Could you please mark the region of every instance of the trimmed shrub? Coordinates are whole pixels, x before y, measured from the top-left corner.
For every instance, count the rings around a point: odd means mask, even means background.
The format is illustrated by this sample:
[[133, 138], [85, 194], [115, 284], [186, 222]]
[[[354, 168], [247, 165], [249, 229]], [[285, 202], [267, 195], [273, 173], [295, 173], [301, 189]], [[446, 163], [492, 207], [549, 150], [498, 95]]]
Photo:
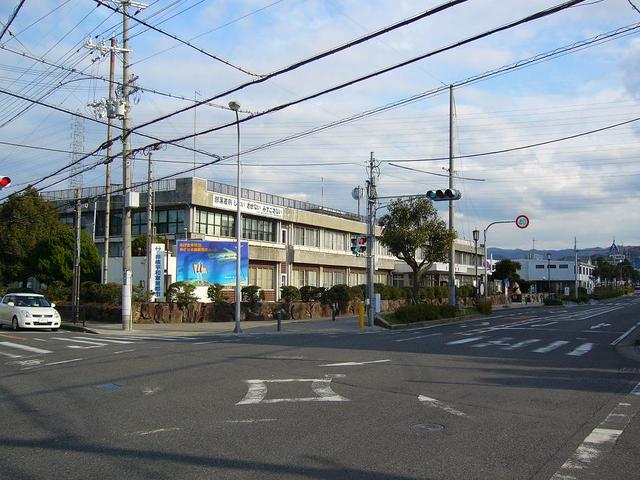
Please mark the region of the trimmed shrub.
[[475, 287], [472, 285], [462, 285], [462, 286], [458, 288], [458, 297], [463, 298], [469, 298], [474, 296], [475, 294]]
[[427, 286], [429, 287], [423, 287], [419, 290], [420, 300], [421, 301], [431, 302], [436, 298], [435, 291], [435, 287]]
[[249, 285], [251, 286], [242, 287], [241, 291], [242, 299], [247, 302], [251, 305], [254, 305], [258, 303], [260, 299], [260, 286]]
[[626, 293], [626, 289], [618, 289], [611, 287], [604, 287], [602, 288], [598, 288], [593, 292], [592, 297], [596, 299], [601, 300], [605, 299], [612, 298], [624, 295]]
[[281, 286], [281, 297], [284, 302], [290, 303], [301, 298], [301, 295], [299, 290], [297, 287], [288, 285], [290, 286]]
[[398, 308], [394, 314], [394, 319], [396, 323], [410, 323], [436, 320], [444, 318], [455, 318], [459, 313], [457, 306], [447, 305], [414, 304], [412, 305], [406, 305]]
[[550, 297], [546, 297], [543, 301], [544, 305], [547, 306], [554, 306], [563, 305], [562, 299]]
[[491, 299], [478, 299], [476, 302], [476, 307], [479, 312], [479, 313], [487, 315], [492, 313], [492, 303]]
[[440, 318], [451, 318], [456, 317], [460, 313], [458, 307], [455, 305], [442, 305], [438, 306]]
[[213, 284], [208, 287], [207, 291], [207, 295], [210, 300], [214, 303], [218, 304], [222, 303], [226, 303], [225, 297], [222, 293], [224, 286], [220, 284]]
[[195, 289], [195, 285], [185, 282], [175, 282], [170, 285], [166, 291], [168, 303], [176, 303], [181, 309], [192, 303], [196, 303], [198, 299], [194, 294]]
[[56, 303], [64, 302], [69, 300], [71, 295], [71, 287], [67, 286], [61, 281], [57, 280], [52, 282], [42, 289], [41, 293], [45, 295], [49, 301]]
[[351, 287], [352, 298], [357, 299], [363, 300], [366, 296], [366, 285], [359, 285]]
[[299, 291], [301, 296], [302, 301], [305, 302], [320, 301], [322, 294], [325, 290], [325, 287], [307, 286], [300, 287]]
[[112, 304], [114, 305], [121, 304], [122, 290], [122, 285], [115, 283], [110, 283], [102, 284], [91, 281], [82, 282], [80, 286], [80, 298], [83, 303], [95, 303]]

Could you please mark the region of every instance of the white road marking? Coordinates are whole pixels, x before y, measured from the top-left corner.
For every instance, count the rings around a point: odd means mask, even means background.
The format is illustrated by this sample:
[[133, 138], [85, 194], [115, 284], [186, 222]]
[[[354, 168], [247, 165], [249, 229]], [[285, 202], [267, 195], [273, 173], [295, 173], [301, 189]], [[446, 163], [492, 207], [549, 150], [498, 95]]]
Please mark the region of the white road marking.
[[600, 323], [596, 325], [590, 327], [590, 329], [597, 329], [602, 327], [611, 326], [611, 324], [607, 323]]
[[453, 415], [466, 417], [468, 415], [436, 399], [422, 395], [418, 395], [418, 400], [423, 403], [425, 403], [432, 407], [439, 408]]
[[567, 354], [567, 355], [576, 356], [580, 356], [591, 351], [594, 345], [594, 343], [583, 343], [572, 351]]
[[495, 340], [489, 340], [489, 341], [473, 345], [474, 348], [482, 348], [493, 345], [498, 346], [507, 346], [511, 345], [507, 342], [514, 339], [511, 337], [505, 337]]
[[417, 336], [406, 338], [395, 340], [393, 341], [398, 342], [402, 342], [414, 340], [421, 339], [434, 336], [442, 335], [442, 333], [434, 333], [432, 334]]
[[[135, 343], [132, 341], [107, 339], [100, 337], [98, 342], [104, 342], [120, 344], [130, 344]], [[91, 339], [92, 341], [96, 340], [92, 337], [70, 337], [72, 338], [80, 340], [87, 340]]]
[[[335, 376], [327, 376], [326, 378], [320, 379], [287, 379], [253, 380], [246, 380], [248, 387], [248, 391], [243, 400], [242, 400], [235, 405], [242, 405], [263, 403], [267, 404], [287, 402], [345, 402], [350, 400], [335, 393], [331, 388], [330, 383]], [[293, 382], [309, 382], [313, 391], [318, 396], [314, 397], [282, 398], [270, 399], [265, 400], [267, 392], [267, 383], [290, 383]]]
[[447, 343], [447, 345], [456, 345], [468, 343], [476, 341], [484, 338], [486, 337], [483, 336], [479, 337], [475, 337], [452, 341]]
[[226, 420], [222, 423], [233, 424], [249, 424], [258, 423], [273, 422], [278, 420], [276, 419], [271, 418], [268, 418], [264, 419], [259, 419], [237, 420]]
[[619, 403], [605, 419], [584, 440], [578, 447], [574, 453], [560, 468], [551, 478], [551, 480], [556, 480], [577, 479], [573, 474], [579, 472], [584, 473], [601, 454], [611, 451], [617, 440], [624, 430], [636, 412], [638, 407], [634, 410], [631, 404], [627, 403]]
[[638, 383], [635, 387], [630, 393], [631, 395], [640, 396], [640, 383]]
[[144, 436], [153, 434], [166, 432], [177, 431], [182, 430], [182, 428], [176, 427], [172, 427], [168, 428], [162, 428], [149, 431], [144, 431], [134, 432], [128, 435], [135, 435]]
[[533, 352], [538, 353], [547, 353], [560, 347], [564, 345], [570, 343], [567, 341], [555, 341], [544, 347], [539, 348], [535, 350], [533, 350]]
[[552, 325], [558, 323], [557, 321], [549, 321], [551, 322], [541, 323], [532, 324], [529, 326], [534, 327], [539, 327]]
[[125, 350], [113, 352], [115, 354], [119, 354], [133, 352], [136, 350], [134, 349], [127, 349], [129, 350]]
[[638, 327], [640, 326], [640, 321], [637, 323], [622, 335], [613, 341], [610, 345], [610, 346], [614, 346], [621, 342], [623, 340], [634, 330]]
[[161, 387], [143, 387], [142, 392], [144, 396], [152, 395], [160, 391], [161, 391]]
[[363, 362], [345, 362], [341, 363], [327, 364], [320, 365], [318, 366], [325, 367], [346, 366], [360, 366], [368, 364], [384, 363], [392, 361], [388, 359], [384, 359], [386, 360], [367, 361]]
[[97, 348], [102, 347], [108, 344], [104, 343], [82, 340], [76, 340], [69, 338], [65, 338], [55, 337], [56, 340], [70, 342], [75, 343], [79, 343], [90, 346], [74, 345], [68, 345], [67, 348], [78, 349], [84, 349]]
[[6, 346], [12, 348], [18, 349], [35, 353], [43, 354], [52, 353], [52, 351], [41, 349], [34, 347], [32, 347], [11, 342], [0, 342], [0, 345]]
[[541, 341], [538, 339], [528, 339], [530, 340], [526, 340], [519, 342], [507, 347], [504, 347], [503, 350], [514, 350], [531, 344]]
[[35, 368], [39, 368], [49, 366], [59, 365], [69, 363], [75, 362], [84, 360], [81, 358], [75, 358], [77, 359], [73, 359], [55, 362], [50, 363], [41, 365], [24, 368], [21, 370], [29, 370]]
[[13, 353], [4, 352], [0, 351], [0, 355], [2, 355], [6, 356], [10, 358], [18, 358], [22, 357], [22, 355], [12, 354]]

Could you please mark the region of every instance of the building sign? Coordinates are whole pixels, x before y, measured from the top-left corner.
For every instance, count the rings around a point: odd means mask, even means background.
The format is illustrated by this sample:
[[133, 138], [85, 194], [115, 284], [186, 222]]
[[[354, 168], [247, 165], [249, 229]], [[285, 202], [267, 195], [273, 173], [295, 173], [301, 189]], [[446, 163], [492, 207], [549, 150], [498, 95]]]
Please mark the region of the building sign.
[[164, 244], [160, 243], [151, 243], [151, 263], [149, 284], [149, 288], [152, 296], [151, 301], [153, 301], [157, 298], [164, 297], [164, 284], [165, 262], [165, 258], [166, 254], [164, 248]]
[[[198, 286], [206, 286], [216, 284], [231, 286], [236, 286], [236, 259], [237, 245], [236, 241], [211, 241], [189, 240], [177, 240], [176, 281], [188, 282]], [[241, 244], [241, 276], [240, 281], [241, 285], [248, 285], [248, 265], [249, 261], [248, 248], [248, 242], [244, 241]]]
[[[277, 218], [283, 218], [284, 214], [284, 210], [282, 207], [261, 203], [246, 199], [241, 199], [241, 213]], [[213, 199], [213, 207], [228, 210], [237, 211], [237, 201], [236, 197], [219, 194], [215, 193]]]

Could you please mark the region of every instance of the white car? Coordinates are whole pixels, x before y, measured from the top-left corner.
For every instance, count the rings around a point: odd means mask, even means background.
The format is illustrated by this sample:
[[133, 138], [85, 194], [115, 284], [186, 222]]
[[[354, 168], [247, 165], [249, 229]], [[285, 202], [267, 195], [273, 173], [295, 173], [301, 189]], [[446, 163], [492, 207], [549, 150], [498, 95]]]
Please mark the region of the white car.
[[46, 298], [42, 295], [29, 293], [12, 293], [4, 296], [0, 302], [0, 327], [5, 324], [10, 325], [14, 331], [23, 328], [34, 328], [39, 329], [46, 328], [57, 331], [61, 324], [61, 319], [60, 315], [55, 308], [55, 304], [50, 304]]

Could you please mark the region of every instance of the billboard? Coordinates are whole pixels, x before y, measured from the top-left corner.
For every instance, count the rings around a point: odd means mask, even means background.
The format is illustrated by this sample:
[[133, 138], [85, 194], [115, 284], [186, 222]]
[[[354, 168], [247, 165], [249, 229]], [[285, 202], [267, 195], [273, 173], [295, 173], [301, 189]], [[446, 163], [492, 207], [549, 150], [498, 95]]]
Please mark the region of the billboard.
[[[236, 286], [236, 262], [237, 244], [235, 240], [229, 241], [178, 240], [177, 245], [176, 272], [176, 280], [191, 283], [197, 286], [206, 286], [216, 284], [228, 286]], [[241, 245], [241, 285], [248, 285], [248, 265], [249, 261], [248, 248], [248, 242], [244, 241]]]
[[164, 276], [166, 267], [165, 264], [165, 253], [164, 244], [158, 243], [151, 243], [151, 250], [150, 279], [148, 279], [149, 285], [148, 290], [151, 290], [151, 301], [155, 301], [156, 298], [164, 297]]

